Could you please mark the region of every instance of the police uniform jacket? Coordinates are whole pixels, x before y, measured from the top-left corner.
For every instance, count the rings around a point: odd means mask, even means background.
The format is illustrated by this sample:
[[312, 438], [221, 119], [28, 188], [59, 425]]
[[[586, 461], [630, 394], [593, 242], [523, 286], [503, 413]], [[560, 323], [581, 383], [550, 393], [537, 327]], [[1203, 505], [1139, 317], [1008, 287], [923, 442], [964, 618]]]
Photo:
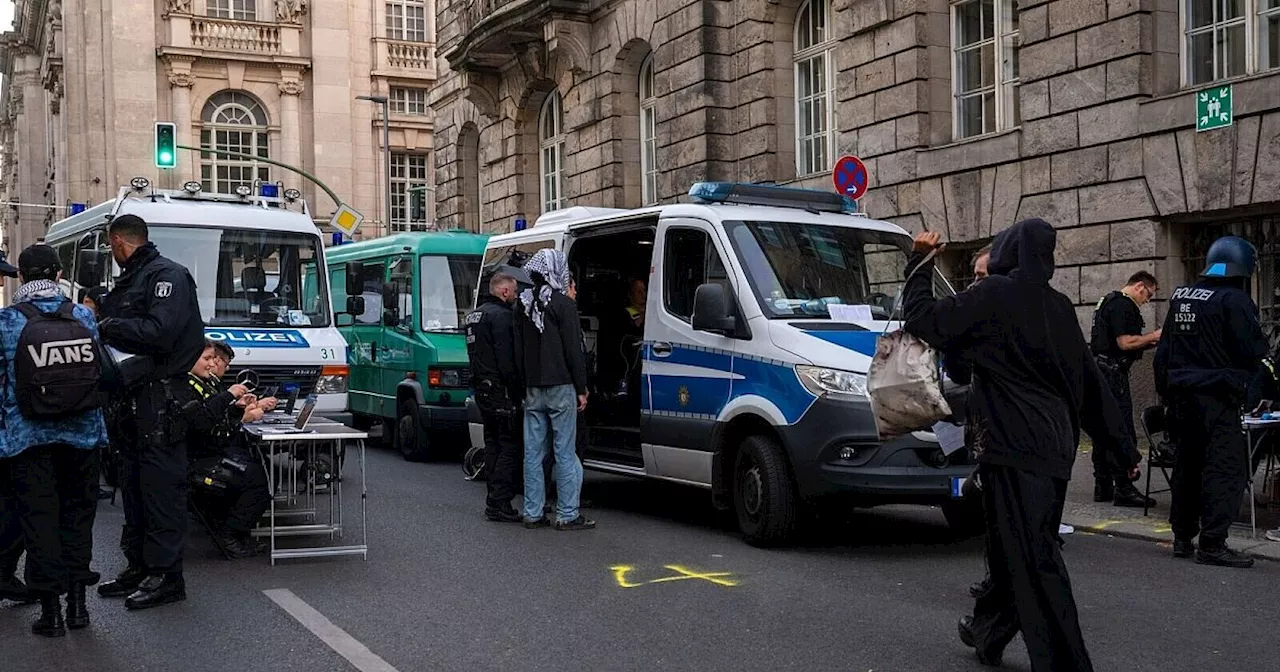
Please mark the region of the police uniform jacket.
[[1247, 389], [1267, 353], [1267, 342], [1260, 325], [1257, 307], [1245, 291], [1226, 280], [1207, 278], [1192, 286], [1178, 288], [1171, 296], [1161, 341], [1157, 349], [1155, 365], [1156, 389], [1161, 396], [1194, 393], [1219, 395], [1232, 403], [1244, 403]]
[[229, 451], [235, 444], [244, 410], [234, 404], [235, 399], [229, 391], [222, 390], [217, 379], [203, 379], [188, 372], [186, 385], [174, 385], [174, 397], [180, 409], [185, 426], [188, 445], [188, 459], [193, 460], [210, 457], [224, 457]]
[[477, 401], [484, 403], [490, 401], [517, 400], [523, 396], [517, 373], [513, 310], [511, 306], [495, 296], [488, 294], [481, 298], [478, 307], [465, 317], [465, 326], [467, 346], [474, 383], [478, 393]]
[[186, 268], [160, 254], [152, 242], [137, 249], [126, 263], [123, 272], [101, 306], [103, 340], [109, 345], [127, 353], [150, 356], [156, 364], [155, 379], [173, 378], [188, 372], [202, 353], [204, 346], [204, 326], [197, 298], [195, 282]]

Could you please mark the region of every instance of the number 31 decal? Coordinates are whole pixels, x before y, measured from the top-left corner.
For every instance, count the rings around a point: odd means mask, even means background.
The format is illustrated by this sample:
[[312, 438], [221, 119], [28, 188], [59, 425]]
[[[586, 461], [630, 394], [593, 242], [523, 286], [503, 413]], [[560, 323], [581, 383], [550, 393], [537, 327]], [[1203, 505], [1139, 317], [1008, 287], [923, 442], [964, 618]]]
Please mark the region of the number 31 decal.
[[337, 360], [336, 348], [321, 348], [321, 359], [326, 360]]

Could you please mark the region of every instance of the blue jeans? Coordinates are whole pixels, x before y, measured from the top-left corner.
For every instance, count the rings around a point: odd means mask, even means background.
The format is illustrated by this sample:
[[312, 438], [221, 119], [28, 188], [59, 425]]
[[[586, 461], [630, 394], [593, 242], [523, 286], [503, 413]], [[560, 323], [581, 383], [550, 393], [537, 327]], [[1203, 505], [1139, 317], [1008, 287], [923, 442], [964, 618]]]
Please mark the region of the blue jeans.
[[577, 413], [577, 395], [574, 387], [570, 385], [547, 387], [533, 387], [528, 389], [525, 403], [524, 426], [524, 496], [523, 515], [526, 521], [536, 521], [542, 518], [545, 498], [543, 464], [549, 443], [554, 449], [554, 476], [557, 488], [556, 520], [560, 522], [571, 522], [579, 517], [579, 498], [584, 472], [576, 453]]

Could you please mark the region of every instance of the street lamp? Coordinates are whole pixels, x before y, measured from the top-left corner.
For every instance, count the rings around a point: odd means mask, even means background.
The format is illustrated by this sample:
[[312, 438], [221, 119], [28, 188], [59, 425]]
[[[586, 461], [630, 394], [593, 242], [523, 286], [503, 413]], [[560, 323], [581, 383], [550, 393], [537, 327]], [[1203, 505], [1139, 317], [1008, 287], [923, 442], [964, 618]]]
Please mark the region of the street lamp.
[[389, 144], [389, 102], [387, 96], [366, 96], [362, 95], [355, 98], [382, 105], [384, 168], [383, 172], [385, 184], [382, 190], [382, 198], [384, 202], [384, 235], [390, 231], [391, 217], [391, 187], [390, 183], [391, 159]]

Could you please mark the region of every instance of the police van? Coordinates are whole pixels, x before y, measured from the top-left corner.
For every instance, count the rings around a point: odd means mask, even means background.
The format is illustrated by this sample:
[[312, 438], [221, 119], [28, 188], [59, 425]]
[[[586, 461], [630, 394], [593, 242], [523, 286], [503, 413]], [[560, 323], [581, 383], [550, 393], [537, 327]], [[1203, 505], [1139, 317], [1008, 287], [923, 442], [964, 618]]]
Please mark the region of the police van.
[[[584, 467], [605, 472], [664, 480], [708, 489], [719, 508], [732, 509], [746, 541], [756, 544], [781, 543], [792, 534], [803, 511], [816, 504], [868, 506], [891, 503], [939, 504], [951, 525], [971, 529], [981, 521], [981, 510], [961, 499], [960, 486], [973, 467], [966, 450], [945, 452], [932, 432], [922, 431], [882, 444], [866, 393], [866, 376], [878, 336], [890, 323], [912, 239], [901, 227], [858, 214], [855, 201], [830, 192], [737, 183], [698, 183], [689, 191], [692, 203], [628, 210], [576, 207], [544, 214], [528, 229], [489, 238], [482, 267], [480, 288], [497, 269], [516, 267], [542, 247], [565, 250], [576, 280], [591, 380]], [[483, 445], [483, 428], [474, 414], [470, 429], [473, 447]], [[954, 410], [960, 408], [965, 389], [947, 384]], [[953, 291], [939, 274], [933, 283], [939, 296]]]
[[346, 421], [348, 372], [346, 344], [337, 327], [328, 292], [323, 239], [298, 191], [273, 184], [241, 185], [235, 194], [204, 194], [198, 181], [187, 182], [181, 190], [154, 190], [147, 179], [139, 177], [119, 190], [117, 197], [52, 224], [44, 241], [57, 250], [64, 268], [63, 290], [76, 301], [87, 287], [109, 286], [122, 271], [112, 260], [105, 227], [114, 216], [134, 214], [148, 223], [150, 238], [161, 254], [185, 266], [194, 278], [207, 338], [230, 344], [237, 353], [228, 377], [235, 377], [248, 368], [255, 373], [258, 393], [275, 389], [278, 397], [317, 395], [316, 413]]

